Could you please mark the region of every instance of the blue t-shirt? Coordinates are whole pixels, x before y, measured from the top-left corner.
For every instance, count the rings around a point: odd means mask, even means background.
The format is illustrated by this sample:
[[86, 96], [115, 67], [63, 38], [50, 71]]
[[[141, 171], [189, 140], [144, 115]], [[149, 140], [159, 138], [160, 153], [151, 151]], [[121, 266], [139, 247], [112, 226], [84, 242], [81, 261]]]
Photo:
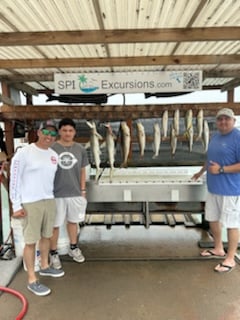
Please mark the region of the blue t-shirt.
[[[214, 134], [210, 141], [207, 154], [207, 163], [210, 167], [210, 161], [216, 162], [221, 166], [226, 166], [235, 164], [240, 162], [240, 132], [236, 127], [229, 133], [224, 135], [218, 132], [219, 133]], [[230, 173], [216, 174], [212, 174], [207, 171], [207, 181], [208, 191], [214, 194], [230, 196], [236, 196], [240, 195], [240, 173]]]

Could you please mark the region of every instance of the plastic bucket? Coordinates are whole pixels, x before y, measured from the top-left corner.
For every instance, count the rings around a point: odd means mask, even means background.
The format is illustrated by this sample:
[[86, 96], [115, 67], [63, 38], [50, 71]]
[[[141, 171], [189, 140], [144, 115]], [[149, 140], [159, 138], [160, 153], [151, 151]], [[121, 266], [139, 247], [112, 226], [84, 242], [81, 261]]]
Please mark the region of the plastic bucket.
[[58, 254], [61, 255], [66, 255], [68, 252], [69, 244], [69, 240], [66, 228], [66, 223], [64, 223], [59, 229], [59, 236], [57, 246]]
[[13, 232], [14, 245], [15, 249], [15, 253], [17, 257], [22, 256], [23, 256], [24, 242], [22, 227], [21, 222], [19, 219], [16, 219], [12, 218], [11, 221], [11, 225]]
[[[40, 270], [41, 264], [41, 260], [39, 248], [38, 250], [36, 245], [35, 258], [34, 271], [37, 272]], [[23, 260], [23, 266], [25, 271], [27, 271], [27, 269], [24, 259]]]

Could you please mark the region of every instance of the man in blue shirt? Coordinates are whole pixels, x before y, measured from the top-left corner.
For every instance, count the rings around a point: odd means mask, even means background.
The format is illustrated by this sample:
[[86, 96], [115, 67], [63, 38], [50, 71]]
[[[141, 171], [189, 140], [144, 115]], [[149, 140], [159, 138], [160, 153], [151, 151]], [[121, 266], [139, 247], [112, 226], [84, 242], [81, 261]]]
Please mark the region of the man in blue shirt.
[[[218, 132], [211, 137], [207, 153], [207, 159], [205, 164], [198, 173], [193, 176], [194, 179], [198, 179], [207, 170], [207, 182], [208, 192], [205, 209], [205, 216], [210, 225], [211, 232], [214, 240], [214, 248], [211, 250], [204, 250], [200, 255], [204, 257], [214, 256], [223, 257], [224, 261], [216, 266], [214, 270], [220, 273], [229, 272], [236, 266], [235, 255], [238, 247], [240, 220], [240, 131], [234, 127], [236, 119], [233, 111], [228, 108], [223, 108], [216, 114], [216, 123]], [[222, 241], [222, 226], [227, 229], [228, 245], [227, 255], [225, 253]]]

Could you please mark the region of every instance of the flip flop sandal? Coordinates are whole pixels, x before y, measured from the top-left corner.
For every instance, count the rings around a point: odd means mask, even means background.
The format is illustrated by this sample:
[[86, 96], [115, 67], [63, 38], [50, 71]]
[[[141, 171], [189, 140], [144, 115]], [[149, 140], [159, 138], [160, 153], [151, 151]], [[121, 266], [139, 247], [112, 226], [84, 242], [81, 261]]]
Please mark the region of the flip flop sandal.
[[219, 270], [215, 268], [214, 271], [220, 273], [228, 273], [232, 271], [235, 267], [236, 266], [229, 266], [222, 263], [221, 263], [217, 265], [217, 267], [220, 266], [221, 268], [225, 268], [225, 270]]
[[213, 252], [210, 250], [204, 250], [204, 251], [200, 253], [201, 257], [208, 258], [221, 258], [225, 257], [225, 253], [224, 255], [218, 255]]

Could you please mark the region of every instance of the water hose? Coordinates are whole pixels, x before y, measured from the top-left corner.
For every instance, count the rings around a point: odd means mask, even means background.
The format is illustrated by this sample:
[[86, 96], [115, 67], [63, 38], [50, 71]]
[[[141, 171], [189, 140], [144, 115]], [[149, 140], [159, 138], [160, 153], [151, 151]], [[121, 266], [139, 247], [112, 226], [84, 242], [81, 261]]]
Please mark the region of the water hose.
[[15, 320], [22, 320], [25, 315], [27, 311], [28, 305], [28, 303], [25, 297], [19, 292], [10, 288], [6, 287], [4, 287], [0, 286], [0, 291], [1, 291], [12, 294], [20, 299], [23, 305], [21, 310], [19, 314], [17, 315]]

